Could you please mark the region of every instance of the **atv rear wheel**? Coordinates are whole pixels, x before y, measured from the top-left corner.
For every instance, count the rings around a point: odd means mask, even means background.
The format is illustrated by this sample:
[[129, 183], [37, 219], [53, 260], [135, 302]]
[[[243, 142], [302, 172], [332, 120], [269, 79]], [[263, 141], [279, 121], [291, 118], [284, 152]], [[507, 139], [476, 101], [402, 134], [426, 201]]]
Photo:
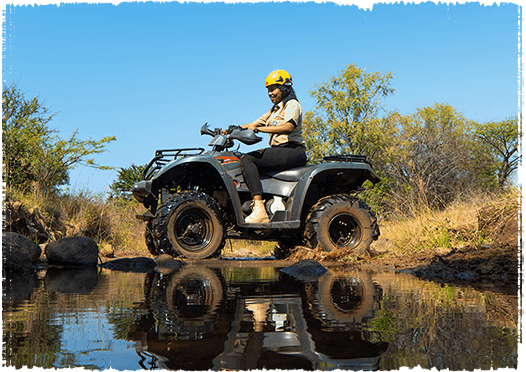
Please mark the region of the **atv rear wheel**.
[[332, 195], [321, 199], [317, 204], [313, 206], [306, 220], [305, 236], [314, 249], [320, 244], [324, 250], [330, 252], [336, 249], [349, 250], [356, 254], [363, 254], [368, 252], [370, 244], [379, 237], [379, 230], [376, 218], [365, 203], [357, 198], [348, 195], [340, 194], [338, 195]]
[[225, 229], [218, 204], [213, 198], [199, 191], [185, 191], [174, 195], [160, 207], [152, 224], [158, 251], [167, 253], [175, 257], [180, 255], [192, 259], [203, 259], [218, 256], [225, 243]]

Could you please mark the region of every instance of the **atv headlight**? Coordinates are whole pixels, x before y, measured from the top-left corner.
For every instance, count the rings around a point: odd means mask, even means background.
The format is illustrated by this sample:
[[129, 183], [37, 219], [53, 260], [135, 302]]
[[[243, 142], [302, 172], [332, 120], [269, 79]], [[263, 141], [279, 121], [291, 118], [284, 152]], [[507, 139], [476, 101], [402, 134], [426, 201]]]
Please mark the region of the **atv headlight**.
[[143, 199], [150, 194], [152, 187], [152, 181], [150, 181], [145, 180], [137, 183], [133, 185], [132, 193], [135, 199], [141, 203], [145, 200]]

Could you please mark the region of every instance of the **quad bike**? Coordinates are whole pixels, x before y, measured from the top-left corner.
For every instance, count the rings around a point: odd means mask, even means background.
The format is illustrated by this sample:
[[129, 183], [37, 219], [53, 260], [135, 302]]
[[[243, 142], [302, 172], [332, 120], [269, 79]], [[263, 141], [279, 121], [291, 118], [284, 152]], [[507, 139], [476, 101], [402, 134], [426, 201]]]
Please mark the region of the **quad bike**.
[[252, 145], [262, 140], [254, 131], [231, 125], [226, 131], [218, 128], [212, 131], [206, 123], [201, 129], [201, 135], [212, 135], [211, 152], [200, 148], [157, 150], [154, 157], [145, 169], [141, 181], [135, 184], [132, 191], [134, 197], [148, 209], [145, 214], [136, 217], [147, 222], [145, 238], [148, 249], [154, 255], [165, 253], [195, 259], [213, 258], [219, 255], [227, 239], [244, 239], [277, 241], [276, 258], [283, 258], [292, 247], [302, 244], [314, 248], [321, 246], [326, 252], [341, 249], [360, 255], [367, 252], [370, 245], [380, 234], [376, 218], [366, 203], [352, 195], [362, 190], [364, 182], [368, 180], [374, 184], [380, 181], [364, 155], [341, 155], [326, 157], [326, 163], [305, 166], [277, 172], [260, 172], [261, 187], [270, 222], [261, 224], [246, 224], [245, 217], [250, 213], [252, 199], [240, 169], [241, 152], [228, 150], [234, 147], [234, 141], [239, 141], [247, 145]]

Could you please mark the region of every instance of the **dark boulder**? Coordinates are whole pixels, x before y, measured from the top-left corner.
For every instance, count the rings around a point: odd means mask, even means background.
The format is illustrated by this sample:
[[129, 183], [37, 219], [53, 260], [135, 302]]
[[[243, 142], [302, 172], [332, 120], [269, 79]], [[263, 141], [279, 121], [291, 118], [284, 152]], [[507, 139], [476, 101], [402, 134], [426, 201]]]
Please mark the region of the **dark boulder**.
[[36, 268], [31, 261], [28, 256], [24, 253], [12, 248], [3, 241], [2, 244], [2, 257], [3, 263], [2, 270], [3, 276], [6, 280], [10, 280], [12, 278], [20, 278], [30, 274], [34, 272]]
[[69, 266], [96, 266], [98, 259], [98, 247], [96, 243], [93, 239], [85, 237], [68, 237], [49, 243], [44, 250], [49, 264], [53, 264]]
[[39, 245], [30, 239], [24, 236], [17, 233], [9, 232], [3, 232], [2, 242], [3, 246], [5, 244], [11, 248], [27, 255], [27, 256], [32, 263], [36, 262], [40, 258], [42, 251]]
[[318, 262], [312, 259], [306, 259], [297, 262], [290, 266], [280, 270], [284, 273], [292, 276], [299, 280], [308, 282], [315, 281], [320, 277], [326, 273], [329, 270]]

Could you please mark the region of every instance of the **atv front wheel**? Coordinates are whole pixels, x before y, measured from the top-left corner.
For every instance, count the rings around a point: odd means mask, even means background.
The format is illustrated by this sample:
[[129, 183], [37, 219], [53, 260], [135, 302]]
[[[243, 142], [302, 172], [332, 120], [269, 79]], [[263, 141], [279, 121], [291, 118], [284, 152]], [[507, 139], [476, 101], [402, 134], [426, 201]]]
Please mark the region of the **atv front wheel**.
[[357, 198], [348, 195], [340, 194], [338, 195], [332, 195], [321, 199], [317, 204], [313, 206], [306, 220], [305, 236], [313, 248], [316, 248], [320, 243], [324, 250], [330, 252], [336, 249], [349, 250], [356, 254], [363, 254], [368, 251], [371, 243], [379, 237], [379, 230], [376, 218], [365, 203]]
[[175, 257], [180, 255], [192, 259], [204, 259], [218, 256], [225, 243], [225, 230], [219, 207], [215, 200], [206, 194], [198, 191], [184, 191], [173, 196], [160, 207], [152, 224], [155, 239], [159, 251], [167, 253]]
[[160, 254], [161, 254], [157, 248], [155, 244], [154, 239], [152, 232], [152, 223], [148, 221], [147, 226], [144, 235], [146, 245], [148, 249], [151, 254], [156, 256]]

